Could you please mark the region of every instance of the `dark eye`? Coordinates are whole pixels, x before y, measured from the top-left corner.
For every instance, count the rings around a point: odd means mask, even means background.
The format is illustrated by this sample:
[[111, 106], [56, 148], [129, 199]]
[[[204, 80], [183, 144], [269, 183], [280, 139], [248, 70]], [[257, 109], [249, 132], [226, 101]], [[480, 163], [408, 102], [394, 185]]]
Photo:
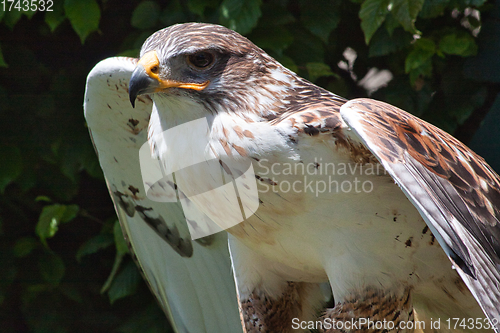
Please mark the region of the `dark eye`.
[[204, 51], [202, 52], [198, 52], [194, 54], [189, 55], [188, 58], [188, 62], [194, 67], [198, 69], [204, 69], [208, 67], [213, 64], [215, 58], [213, 54], [209, 52]]

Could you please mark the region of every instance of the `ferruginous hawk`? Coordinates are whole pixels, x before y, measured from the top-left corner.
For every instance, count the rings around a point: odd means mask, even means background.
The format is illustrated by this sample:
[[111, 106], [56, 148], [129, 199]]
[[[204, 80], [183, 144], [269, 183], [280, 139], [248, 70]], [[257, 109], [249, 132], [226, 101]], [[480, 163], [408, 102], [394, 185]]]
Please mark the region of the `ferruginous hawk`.
[[[238, 33], [218, 25], [191, 23], [168, 27], [148, 37], [141, 50], [141, 59], [113, 58], [102, 61], [89, 73], [85, 102], [85, 115], [121, 224], [148, 282], [179, 332], [241, 332], [241, 321], [246, 332], [302, 332], [313, 328], [326, 332], [398, 332], [431, 331], [475, 332], [485, 328], [500, 333], [500, 178], [483, 159], [444, 131], [391, 105], [371, 99], [346, 100], [297, 76]], [[224, 210], [214, 195], [214, 204], [184, 193], [198, 193], [196, 187], [210, 181], [193, 170], [184, 172], [184, 188], [170, 180], [159, 184], [178, 191], [179, 199], [194, 207], [185, 221], [181, 205], [150, 200], [142, 183], [138, 149], [149, 139], [152, 156], [165, 168], [177, 166], [201, 152], [206, 160], [219, 160], [225, 176], [232, 173], [226, 167], [227, 161], [251, 161], [258, 189], [258, 210], [224, 232], [192, 242], [187, 227], [198, 228]], [[335, 304], [333, 309], [325, 309], [325, 283], [329, 283]], [[190, 125], [194, 120], [206, 118], [206, 131]], [[162, 135], [180, 124], [187, 127], [176, 135]], [[231, 264], [237, 292], [232, 288]], [[225, 241], [229, 238], [230, 265]], [[245, 206], [240, 191], [239, 204]]]

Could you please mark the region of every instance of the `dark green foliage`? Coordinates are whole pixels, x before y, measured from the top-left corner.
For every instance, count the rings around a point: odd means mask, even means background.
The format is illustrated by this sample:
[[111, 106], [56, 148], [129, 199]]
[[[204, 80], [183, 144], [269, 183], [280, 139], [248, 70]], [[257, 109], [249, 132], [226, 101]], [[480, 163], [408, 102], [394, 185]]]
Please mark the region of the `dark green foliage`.
[[99, 6], [95, 0], [64, 0], [64, 12], [71, 24], [73, 28], [80, 38], [83, 43], [90, 33], [98, 29], [100, 17], [100, 10]]
[[[256, 0], [197, 0], [147, 1], [53, 0], [52, 11], [0, 10], [0, 327], [3, 332], [166, 332], [168, 325], [128, 254], [85, 124], [82, 107], [86, 75], [99, 60], [116, 55], [136, 56], [143, 41], [156, 30], [175, 23], [197, 21], [223, 24], [244, 34], [286, 66], [312, 81], [347, 98], [364, 97], [371, 92], [359, 83], [371, 69], [388, 70], [394, 77], [389, 83], [372, 93], [372, 97], [386, 101], [429, 120], [468, 143], [480, 127], [471, 144], [499, 171], [500, 165], [499, 127], [500, 101], [500, 1], [468, 0], [358, 0], [354, 1]], [[348, 47], [356, 52], [355, 62], [346, 61], [343, 54]]]

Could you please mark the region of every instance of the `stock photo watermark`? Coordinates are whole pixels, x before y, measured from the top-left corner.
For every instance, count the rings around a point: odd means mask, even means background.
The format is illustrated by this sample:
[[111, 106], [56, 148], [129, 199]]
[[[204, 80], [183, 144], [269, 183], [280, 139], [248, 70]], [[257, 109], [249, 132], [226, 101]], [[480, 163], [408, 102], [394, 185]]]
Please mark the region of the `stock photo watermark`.
[[332, 329], [339, 330], [379, 330], [383, 331], [402, 330], [438, 330], [442, 329], [451, 330], [455, 330], [459, 329], [466, 330], [472, 330], [491, 329], [499, 324], [498, 319], [489, 320], [488, 318], [449, 318], [445, 320], [431, 318], [429, 321], [410, 320], [406, 321], [374, 320], [370, 318], [361, 318], [352, 318], [349, 320], [337, 320], [330, 318], [326, 318], [321, 320], [311, 321], [305, 321], [293, 317], [291, 326], [293, 330], [328, 330]]
[[51, 0], [0, 0], [0, 7], [3, 12], [10, 12], [14, 11], [21, 12], [50, 12], [54, 11], [54, 2]]
[[[208, 142], [210, 127], [207, 118], [200, 118], [169, 129], [154, 137], [156, 146], [173, 147], [169, 149], [157, 150], [153, 157], [149, 142], [140, 147], [139, 156], [141, 171], [145, 193], [150, 200], [158, 202], [179, 202], [182, 207], [192, 239], [204, 237], [232, 227], [253, 215], [260, 205], [259, 195], [263, 196], [275, 193], [284, 194], [291, 193], [312, 195], [316, 197], [337, 193], [371, 193], [375, 186], [372, 181], [374, 175], [383, 175], [386, 171], [380, 164], [365, 164], [324, 162], [321, 158], [305, 163], [300, 161], [280, 163], [264, 159], [254, 159], [243, 157], [237, 159], [226, 155], [218, 156]], [[186, 132], [199, 133], [195, 140], [182, 148], [172, 144]]]
[[262, 159], [257, 162], [258, 169], [256, 177], [260, 180], [259, 193], [265, 193], [269, 192], [280, 193], [307, 193], [315, 195], [317, 197], [325, 193], [371, 193], [374, 189], [374, 185], [372, 181], [364, 178], [367, 176], [386, 174], [386, 170], [379, 164], [339, 163], [327, 162], [323, 163], [322, 159], [315, 158], [313, 162], [307, 163], [271, 163], [266, 159]]
[[171, 163], [161, 163], [162, 158], [152, 157], [149, 143], [145, 143], [140, 149], [139, 156], [141, 171], [146, 194], [149, 199], [158, 202], [180, 202], [183, 210], [192, 239], [204, 237], [229, 228], [243, 221], [255, 213], [259, 206], [259, 200], [254, 169], [250, 159], [237, 160], [224, 157], [216, 157], [212, 151], [205, 133], [209, 133], [210, 129], [206, 118], [202, 118], [176, 126], [165, 131], [154, 138], [166, 145], [172, 142], [186, 132], [199, 133], [198, 142], [189, 146], [190, 152], [170, 150], [165, 151], [165, 159]]

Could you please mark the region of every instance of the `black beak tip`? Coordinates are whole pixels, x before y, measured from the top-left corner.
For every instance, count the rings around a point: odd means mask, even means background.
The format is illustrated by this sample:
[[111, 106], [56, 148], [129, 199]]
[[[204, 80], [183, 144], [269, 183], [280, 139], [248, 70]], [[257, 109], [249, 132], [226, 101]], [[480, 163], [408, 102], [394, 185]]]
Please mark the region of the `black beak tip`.
[[136, 96], [133, 95], [135, 94], [129, 94], [130, 102], [133, 108], [135, 108], [135, 104]]
[[138, 81], [143, 81], [139, 79], [136, 73], [134, 72], [130, 80], [128, 88], [130, 102], [133, 108], [135, 108], [135, 102], [137, 97], [140, 93], [141, 87], [141, 83], [138, 83]]

